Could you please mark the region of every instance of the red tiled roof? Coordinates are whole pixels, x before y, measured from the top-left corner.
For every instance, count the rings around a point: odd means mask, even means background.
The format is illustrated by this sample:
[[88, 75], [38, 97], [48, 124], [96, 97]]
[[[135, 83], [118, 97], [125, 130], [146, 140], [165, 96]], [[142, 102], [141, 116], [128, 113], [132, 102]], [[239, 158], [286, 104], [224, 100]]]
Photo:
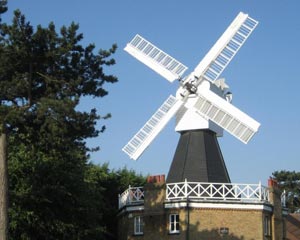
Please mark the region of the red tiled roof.
[[287, 233], [287, 239], [292, 240], [299, 240], [300, 238], [300, 214], [298, 213], [296, 214], [289, 214], [287, 217], [286, 225]]

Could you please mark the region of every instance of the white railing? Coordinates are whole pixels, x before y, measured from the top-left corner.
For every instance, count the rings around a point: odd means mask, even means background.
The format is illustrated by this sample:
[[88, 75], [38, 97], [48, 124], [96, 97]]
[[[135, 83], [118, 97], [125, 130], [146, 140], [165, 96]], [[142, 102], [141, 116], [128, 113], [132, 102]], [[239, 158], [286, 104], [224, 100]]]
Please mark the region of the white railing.
[[257, 201], [269, 201], [269, 193], [268, 188], [263, 186], [259, 183], [260, 184], [238, 184], [228, 183], [224, 184], [220, 183], [208, 183], [190, 182], [184, 181], [186, 182], [175, 183], [171, 183], [167, 184], [166, 195], [167, 200], [185, 199], [220, 200], [227, 200], [250, 201], [254, 202]]
[[286, 195], [286, 190], [284, 190], [281, 195], [281, 201], [282, 207], [285, 207], [283, 208], [287, 207], [286, 202], [287, 202]]
[[[166, 184], [166, 200], [179, 200], [184, 199], [207, 200], [220, 200], [224, 201], [229, 200], [233, 200], [243, 202], [269, 202], [269, 192], [268, 188], [260, 184], [254, 184], [216, 183], [208, 183], [190, 182], [184, 181], [186, 182], [172, 183]], [[127, 205], [132, 205], [144, 202], [144, 192], [143, 187], [129, 187], [129, 188], [121, 194], [119, 196], [119, 209]]]
[[119, 209], [123, 207], [123, 206], [130, 205], [137, 203], [141, 203], [144, 202], [144, 194], [143, 187], [133, 187], [129, 186], [129, 188], [123, 192], [123, 193], [119, 195]]

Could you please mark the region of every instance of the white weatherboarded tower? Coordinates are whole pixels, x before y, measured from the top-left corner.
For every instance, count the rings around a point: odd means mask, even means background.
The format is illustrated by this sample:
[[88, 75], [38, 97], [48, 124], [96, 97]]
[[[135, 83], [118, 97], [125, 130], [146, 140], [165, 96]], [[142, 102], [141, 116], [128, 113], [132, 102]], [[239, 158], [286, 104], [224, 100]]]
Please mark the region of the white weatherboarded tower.
[[216, 137], [222, 135], [224, 129], [244, 143], [248, 143], [259, 128], [260, 124], [252, 118], [231, 104], [231, 94], [228, 90], [229, 88], [224, 79], [219, 79], [220, 75], [227, 66], [258, 24], [259, 23], [241, 11], [223, 34], [191, 73], [184, 77], [183, 75], [187, 67], [139, 35], [135, 36], [125, 47], [126, 51], [171, 82], [179, 79], [180, 85], [175, 96], [170, 95], [162, 105], [146, 123], [122, 149], [132, 159], [137, 160], [143, 152], [151, 143], [172, 117], [176, 116], [176, 129], [181, 135], [167, 179], [168, 182], [177, 182], [185, 180], [203, 182], [230, 182], [226, 168]]

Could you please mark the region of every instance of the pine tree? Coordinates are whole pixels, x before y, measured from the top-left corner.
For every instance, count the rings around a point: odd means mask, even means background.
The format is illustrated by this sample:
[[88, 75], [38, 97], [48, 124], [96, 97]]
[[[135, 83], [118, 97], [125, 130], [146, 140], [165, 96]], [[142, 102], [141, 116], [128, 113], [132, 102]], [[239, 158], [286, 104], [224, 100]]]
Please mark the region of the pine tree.
[[[6, 154], [7, 138], [4, 123], [0, 121], [0, 187], [1, 185], [0, 192], [0, 238], [4, 240], [6, 240], [8, 236], [8, 186], [7, 165], [7, 152]], [[1, 0], [0, 5], [0, 27], [1, 25], [1, 14], [5, 13], [8, 9], [7, 8], [7, 1], [5, 0]], [[1, 107], [1, 103], [0, 101], [0, 105]]]
[[10, 233], [12, 239], [91, 239], [101, 234], [102, 230], [95, 226], [95, 222], [85, 220], [92, 207], [82, 198], [86, 192], [86, 185], [84, 179], [84, 173], [88, 159], [88, 153], [91, 149], [87, 147], [85, 140], [91, 137], [96, 137], [105, 129], [104, 125], [100, 130], [96, 129], [96, 122], [111, 115], [101, 117], [94, 108], [87, 111], [78, 111], [78, 106], [82, 97], [88, 96], [96, 98], [105, 96], [109, 93], [104, 88], [105, 83], [117, 83], [117, 77], [105, 74], [104, 68], [115, 64], [115, 60], [111, 56], [117, 50], [115, 44], [108, 50], [100, 50], [96, 53], [95, 44], [90, 44], [85, 47], [80, 44], [84, 35], [77, 33], [79, 25], [72, 22], [69, 27], [64, 26], [57, 32], [54, 23], [50, 23], [47, 27], [38, 26], [34, 28], [25, 18], [20, 11], [15, 11], [12, 25], [1, 23], [0, 32], [0, 118], [3, 133], [8, 132], [8, 154], [10, 201]]
[[285, 191], [286, 202], [287, 206], [290, 210], [292, 212], [300, 211], [300, 172], [290, 171], [280, 170], [282, 171], [276, 171], [272, 174], [277, 181], [280, 188], [284, 193]]

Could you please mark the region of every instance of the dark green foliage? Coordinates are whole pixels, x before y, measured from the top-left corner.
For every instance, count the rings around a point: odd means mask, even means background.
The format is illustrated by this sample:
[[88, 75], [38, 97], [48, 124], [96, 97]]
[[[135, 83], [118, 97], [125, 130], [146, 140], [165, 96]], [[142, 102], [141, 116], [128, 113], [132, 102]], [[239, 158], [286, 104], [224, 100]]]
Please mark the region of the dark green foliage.
[[[46, 131], [53, 123], [59, 130], [62, 124], [69, 132], [74, 131], [73, 139], [80, 140], [84, 138], [97, 136], [99, 132], [94, 128], [95, 122], [99, 117], [94, 109], [87, 113], [75, 111], [75, 107], [79, 104], [80, 96], [104, 97], [108, 92], [102, 87], [105, 82], [113, 83], [117, 81], [116, 77], [104, 74], [103, 65], [109, 66], [115, 63], [114, 59], [109, 59], [110, 55], [116, 51], [116, 44], [108, 51], [100, 50], [98, 54], [94, 54], [95, 45], [91, 44], [84, 48], [79, 43], [83, 38], [82, 34], [77, 34], [78, 26], [73, 23], [68, 27], [61, 27], [60, 34], [56, 33], [54, 24], [50, 23], [47, 28], [37, 27], [36, 32], [20, 12], [16, 11], [12, 26], [4, 24], [1, 27], [0, 50], [1, 59], [0, 64], [0, 98], [1, 104], [0, 117], [10, 125], [13, 129], [24, 130], [24, 123], [30, 123]], [[52, 125], [51, 130], [55, 130]]]
[[277, 181], [279, 186], [281, 190], [286, 192], [287, 203], [287, 207], [289, 208], [291, 212], [300, 211], [300, 172], [281, 170], [283, 171], [276, 171], [272, 174]]
[[[11, 239], [76, 239], [73, 237], [83, 235], [82, 230], [82, 220], [86, 218], [85, 209], [89, 207], [81, 200], [85, 192], [84, 178], [82, 170], [84, 169], [84, 161], [80, 161], [72, 156], [68, 157], [68, 153], [64, 156], [56, 157], [48, 156], [46, 153], [35, 151], [33, 147], [29, 147], [24, 144], [15, 145], [12, 136], [11, 138], [9, 150], [10, 196], [11, 203], [10, 214], [10, 235]], [[87, 230], [94, 226], [87, 226]]]
[[118, 200], [118, 194], [127, 188], [129, 184], [138, 185], [142, 184], [146, 179], [126, 169], [115, 171], [110, 171], [107, 165], [97, 166], [88, 163], [88, 153], [91, 149], [86, 146], [85, 139], [98, 136], [106, 128], [96, 129], [97, 121], [108, 118], [110, 114], [100, 117], [94, 108], [86, 111], [79, 111], [77, 107], [83, 96], [102, 97], [108, 94], [104, 87], [105, 83], [116, 83], [117, 77], [104, 74], [104, 68], [116, 64], [111, 55], [116, 51], [116, 44], [108, 50], [100, 50], [95, 54], [95, 47], [92, 43], [84, 48], [80, 43], [84, 35], [77, 33], [78, 25], [73, 23], [68, 27], [62, 27], [58, 33], [54, 24], [50, 23], [47, 27], [38, 26], [34, 28], [25, 18], [20, 11], [16, 11], [11, 25], [4, 23], [0, 25], [0, 123], [7, 127], [9, 139], [8, 152], [10, 205], [9, 213], [10, 219], [10, 239], [102, 239], [109, 235], [113, 236], [116, 232], [116, 216]]
[[102, 214], [103, 220], [102, 226], [104, 227], [104, 232], [111, 236], [117, 236], [117, 224], [118, 202], [118, 195], [127, 189], [130, 185], [135, 186], [143, 186], [146, 181], [146, 177], [136, 173], [135, 171], [126, 169], [126, 168], [110, 171], [107, 164], [100, 166], [90, 164], [88, 167], [87, 176], [87, 180], [91, 189], [90, 188], [92, 195], [96, 192], [100, 195], [96, 200], [95, 206], [97, 203], [98, 205], [97, 209], [98, 213]]
[[1, 14], [5, 13], [8, 9], [7, 8], [7, 1], [5, 0], [0, 0], [0, 24], [1, 22]]
[[137, 174], [131, 170], [124, 169], [110, 171], [107, 164], [100, 166], [92, 164], [82, 164], [85, 166], [76, 166], [72, 160], [64, 161], [42, 157], [40, 159], [31, 155], [30, 150], [22, 144], [10, 150], [15, 153], [10, 158], [10, 184], [12, 204], [10, 211], [11, 221], [10, 225], [11, 239], [105, 239], [105, 236], [110, 236], [113, 240], [117, 233], [118, 194], [123, 192], [131, 184], [135, 186], [143, 186], [145, 182], [145, 177]]

